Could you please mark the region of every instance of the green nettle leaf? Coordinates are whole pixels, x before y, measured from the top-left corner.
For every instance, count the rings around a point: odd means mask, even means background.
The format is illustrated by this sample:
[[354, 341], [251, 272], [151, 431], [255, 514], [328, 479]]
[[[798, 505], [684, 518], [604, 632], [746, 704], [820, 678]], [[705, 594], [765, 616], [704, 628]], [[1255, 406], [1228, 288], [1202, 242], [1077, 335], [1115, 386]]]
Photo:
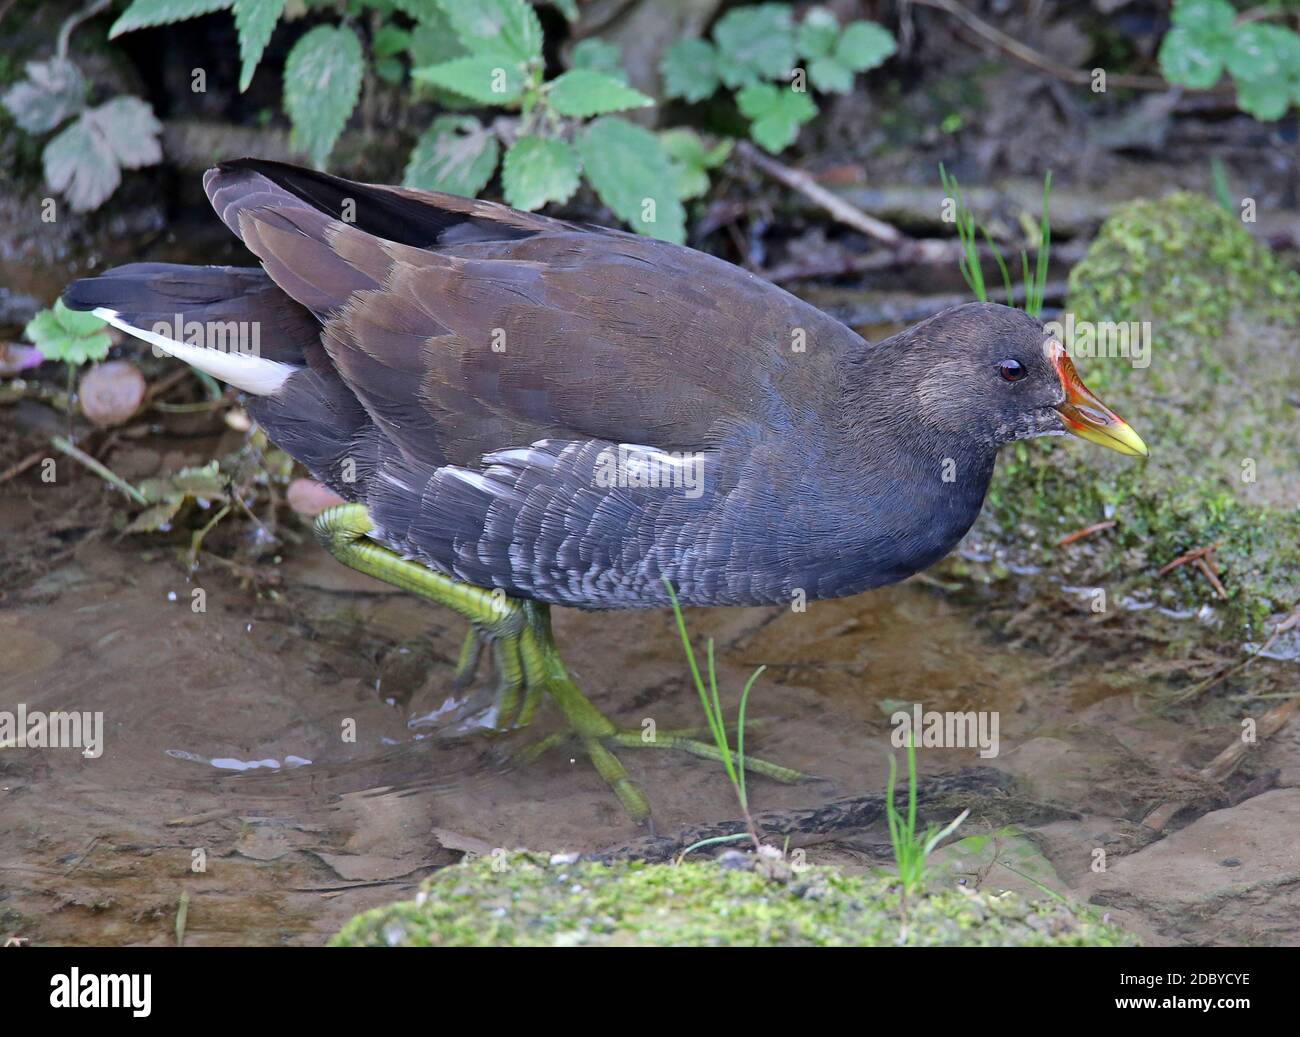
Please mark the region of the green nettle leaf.
[[516, 139], [506, 154], [502, 167], [502, 186], [506, 202], [519, 209], [530, 211], [538, 209], [550, 201], [563, 202], [572, 196], [578, 185], [578, 161], [573, 149], [563, 141], [532, 136], [523, 136]]
[[712, 44], [703, 39], [687, 38], [676, 41], [668, 48], [661, 59], [659, 69], [664, 82], [665, 95], [671, 98], [680, 98], [690, 102], [702, 101], [712, 95], [719, 86], [718, 55]]
[[651, 98], [607, 75], [586, 69], [570, 69], [549, 83], [546, 95], [551, 106], [558, 114], [579, 118], [654, 105]]
[[685, 214], [677, 194], [672, 165], [653, 133], [617, 117], [606, 116], [592, 122], [579, 136], [577, 145], [586, 178], [602, 201], [617, 215], [638, 232], [678, 243], [684, 240]]
[[[439, 7], [433, 6], [428, 17], [420, 21], [412, 31], [409, 52], [413, 67], [419, 67], [438, 64], [464, 55], [466, 51], [457, 38], [446, 16]], [[426, 0], [432, 5], [435, 0]]]
[[839, 36], [839, 23], [835, 15], [825, 8], [815, 7], [808, 12], [800, 26], [797, 39], [798, 52], [803, 56], [811, 59], [830, 56], [834, 49]]
[[576, 69], [580, 68], [603, 73], [626, 84], [626, 75], [622, 67], [621, 53], [617, 46], [597, 37], [589, 37], [575, 44], [570, 55], [570, 67]]
[[449, 90], [482, 104], [505, 105], [517, 100], [522, 93], [525, 83], [524, 69], [512, 56], [498, 52], [473, 54], [436, 65], [415, 69], [412, 73], [413, 79]]
[[403, 184], [408, 187], [440, 191], [474, 198], [491, 179], [499, 158], [499, 146], [496, 136], [474, 117], [445, 115], [437, 118], [421, 136], [412, 152], [404, 173]]
[[24, 334], [47, 360], [56, 360], [76, 365], [105, 358], [112, 342], [104, 321], [90, 313], [69, 310], [59, 299], [52, 308], [39, 311], [25, 327]]
[[374, 34], [371, 41], [371, 50], [376, 58], [390, 58], [407, 50], [411, 43], [412, 34], [406, 30], [391, 24], [384, 24]]
[[401, 61], [394, 57], [387, 57], [383, 58], [377, 57], [374, 62], [374, 70], [377, 76], [386, 83], [395, 85], [401, 82], [404, 75], [404, 67]]
[[84, 106], [87, 89], [85, 81], [77, 67], [66, 59], [54, 58], [44, 62], [29, 62], [26, 66], [26, 79], [19, 81], [4, 93], [2, 102], [20, 128], [29, 133], [36, 134], [48, 132], [79, 111]]
[[240, 91], [246, 91], [285, 6], [286, 0], [234, 0], [233, 13], [237, 31], [241, 62]]
[[108, 38], [113, 39], [120, 35], [133, 30], [178, 22], [229, 8], [233, 0], [134, 0], [127, 9], [110, 28]]
[[658, 139], [673, 168], [678, 198], [686, 200], [704, 195], [709, 187], [709, 170], [721, 165], [730, 153], [733, 141], [725, 137], [712, 148], [707, 148], [698, 134], [690, 128], [679, 127], [659, 132]]
[[348, 27], [321, 25], [312, 29], [299, 39], [288, 55], [284, 70], [284, 105], [292, 125], [291, 144], [308, 152], [315, 166], [322, 166], [332, 150], [358, 100], [364, 66], [361, 43], [355, 33]]
[[811, 120], [817, 113], [816, 106], [806, 93], [761, 82], [745, 88], [736, 97], [741, 113], [752, 120], [750, 130], [751, 137], [768, 152], [777, 153], [794, 142], [801, 125]]
[[721, 18], [713, 29], [713, 37], [719, 53], [718, 68], [722, 81], [731, 89], [743, 87], [763, 79], [784, 79], [788, 77], [796, 60], [795, 39], [790, 6], [769, 3], [733, 9]]
[[465, 48], [473, 53], [491, 51], [508, 53], [519, 62], [526, 63], [540, 58], [542, 53], [542, 34], [540, 24], [533, 8], [523, 0], [438, 0], [452, 28]]

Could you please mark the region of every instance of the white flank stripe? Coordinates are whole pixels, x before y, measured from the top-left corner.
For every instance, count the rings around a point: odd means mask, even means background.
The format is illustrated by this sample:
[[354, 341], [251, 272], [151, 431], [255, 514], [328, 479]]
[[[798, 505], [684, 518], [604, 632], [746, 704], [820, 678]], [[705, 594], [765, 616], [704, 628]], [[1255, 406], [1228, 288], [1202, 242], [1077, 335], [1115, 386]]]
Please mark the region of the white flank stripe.
[[258, 395], [268, 395], [276, 392], [299, 367], [241, 353], [210, 349], [176, 341], [153, 332], [131, 326], [121, 319], [117, 311], [104, 307], [93, 309], [94, 315], [126, 333], [149, 343], [165, 353], [241, 390]]

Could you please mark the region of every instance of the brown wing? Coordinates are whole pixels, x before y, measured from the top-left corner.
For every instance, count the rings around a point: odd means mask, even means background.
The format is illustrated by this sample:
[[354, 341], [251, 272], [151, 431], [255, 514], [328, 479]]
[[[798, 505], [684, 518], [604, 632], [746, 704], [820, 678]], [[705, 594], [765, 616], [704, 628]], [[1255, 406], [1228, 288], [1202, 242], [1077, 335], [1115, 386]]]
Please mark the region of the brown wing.
[[359, 184], [281, 164], [242, 159], [211, 170], [204, 181], [215, 209], [258, 257], [274, 283], [323, 322], [323, 343], [338, 372], [385, 435], [409, 457], [425, 464], [478, 465], [482, 455], [547, 439], [601, 439], [678, 450], [706, 449], [738, 425], [790, 429], [805, 412], [819, 412], [838, 396], [839, 360], [863, 341], [844, 326], [754, 275], [702, 253], [636, 235], [579, 226], [482, 201], [406, 189]]

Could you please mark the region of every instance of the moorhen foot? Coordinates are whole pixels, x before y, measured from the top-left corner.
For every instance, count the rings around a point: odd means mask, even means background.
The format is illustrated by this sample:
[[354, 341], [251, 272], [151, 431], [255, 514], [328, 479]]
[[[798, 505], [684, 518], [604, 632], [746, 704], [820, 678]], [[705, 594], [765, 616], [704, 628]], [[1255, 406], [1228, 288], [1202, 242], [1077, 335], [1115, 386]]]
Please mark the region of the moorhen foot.
[[[481, 200], [349, 181], [292, 165], [244, 158], [211, 169], [203, 181], [216, 212], [261, 262], [260, 268], [132, 264], [72, 284], [63, 300], [248, 393], [247, 410], [275, 443], [350, 502], [321, 513], [315, 527], [326, 548], [348, 565], [453, 609], [471, 623], [456, 678], [467, 681], [485, 643], [497, 671], [496, 724], [526, 725], [544, 693], [551, 697], [631, 816], [647, 819], [650, 807], [610, 747], [653, 745], [719, 758], [715, 747], [678, 734], [643, 742], [641, 731], [618, 731], [569, 680], [551, 636], [548, 605], [609, 609], [665, 607], [672, 587], [686, 606], [762, 605], [845, 596], [898, 581], [938, 561], [968, 532], [982, 505], [999, 446], [1014, 440], [1070, 432], [1130, 455], [1146, 455], [1141, 439], [1082, 385], [1062, 345], [1024, 312], [989, 303], [957, 306], [876, 345], [756, 275], [705, 254], [647, 237], [552, 219]], [[749, 768], [784, 781], [801, 777], [794, 771], [748, 757]]]

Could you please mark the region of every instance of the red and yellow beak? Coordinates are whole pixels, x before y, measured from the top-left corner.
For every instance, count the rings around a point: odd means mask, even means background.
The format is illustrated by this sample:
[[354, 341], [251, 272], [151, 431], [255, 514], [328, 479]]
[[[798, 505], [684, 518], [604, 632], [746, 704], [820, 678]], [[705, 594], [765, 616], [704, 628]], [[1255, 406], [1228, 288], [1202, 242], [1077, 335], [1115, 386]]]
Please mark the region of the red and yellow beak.
[[1076, 436], [1130, 456], [1149, 456], [1149, 451], [1143, 441], [1131, 427], [1097, 398], [1081, 381], [1070, 358], [1061, 344], [1056, 339], [1049, 339], [1044, 346], [1065, 391], [1065, 400], [1056, 407], [1067, 430]]

